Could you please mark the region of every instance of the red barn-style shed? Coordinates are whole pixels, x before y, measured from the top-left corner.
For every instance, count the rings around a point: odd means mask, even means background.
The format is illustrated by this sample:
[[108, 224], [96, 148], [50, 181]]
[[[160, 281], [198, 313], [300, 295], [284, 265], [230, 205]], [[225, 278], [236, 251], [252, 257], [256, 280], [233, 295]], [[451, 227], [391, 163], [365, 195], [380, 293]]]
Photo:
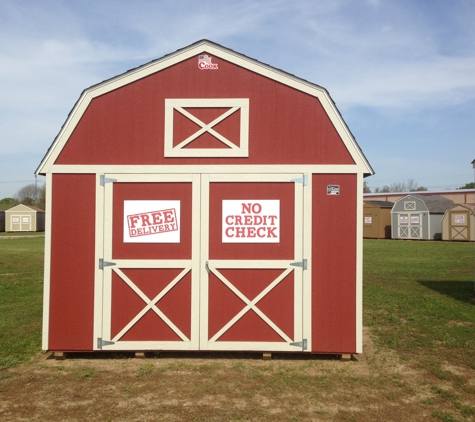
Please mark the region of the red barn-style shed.
[[324, 88], [205, 40], [84, 90], [36, 172], [46, 175], [47, 205], [43, 349], [51, 351], [174, 350], [217, 350], [349, 354], [362, 352], [362, 229], [363, 177], [374, 173], [330, 97]]

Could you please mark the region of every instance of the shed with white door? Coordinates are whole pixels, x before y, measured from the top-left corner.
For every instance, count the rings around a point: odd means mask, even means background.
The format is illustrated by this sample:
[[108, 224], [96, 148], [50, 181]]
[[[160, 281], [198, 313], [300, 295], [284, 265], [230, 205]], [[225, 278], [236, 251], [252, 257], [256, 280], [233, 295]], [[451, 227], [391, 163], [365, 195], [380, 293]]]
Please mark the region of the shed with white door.
[[204, 40], [84, 90], [36, 172], [47, 176], [47, 216], [43, 348], [50, 351], [147, 350], [215, 350], [351, 354], [362, 352], [362, 218], [363, 178], [374, 173], [325, 89], [209, 41]]
[[35, 206], [29, 205], [19, 204], [5, 211], [5, 232], [40, 232], [45, 230], [45, 211]]
[[363, 227], [363, 237], [373, 239], [391, 239], [391, 211], [394, 204], [393, 202], [385, 201], [378, 201], [364, 200], [363, 205], [363, 216], [364, 220]]
[[455, 205], [453, 201], [444, 197], [436, 195], [408, 195], [395, 202], [391, 212], [392, 223], [391, 227], [393, 239], [432, 240], [442, 240], [442, 219], [446, 211]]

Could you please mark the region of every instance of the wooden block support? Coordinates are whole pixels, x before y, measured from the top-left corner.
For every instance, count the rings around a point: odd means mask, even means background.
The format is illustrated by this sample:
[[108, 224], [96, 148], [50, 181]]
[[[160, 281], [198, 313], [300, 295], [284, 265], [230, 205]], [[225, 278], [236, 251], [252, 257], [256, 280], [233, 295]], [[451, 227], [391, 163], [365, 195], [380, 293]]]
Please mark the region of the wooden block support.
[[263, 360], [271, 360], [272, 358], [272, 353], [263, 353]]
[[65, 360], [66, 357], [64, 352], [54, 352], [54, 356], [55, 360]]
[[140, 359], [145, 359], [145, 352], [135, 352], [135, 358]]
[[342, 354], [341, 357], [341, 361], [348, 362], [346, 361], [351, 361], [352, 355], [350, 354]]

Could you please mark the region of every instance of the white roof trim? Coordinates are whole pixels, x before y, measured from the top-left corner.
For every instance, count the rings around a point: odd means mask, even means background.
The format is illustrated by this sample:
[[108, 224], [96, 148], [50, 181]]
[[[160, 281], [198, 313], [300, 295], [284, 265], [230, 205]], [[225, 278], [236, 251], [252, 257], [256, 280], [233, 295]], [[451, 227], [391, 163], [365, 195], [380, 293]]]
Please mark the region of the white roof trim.
[[210, 54], [226, 60], [239, 66], [318, 98], [334, 126], [361, 172], [365, 174], [375, 174], [355, 140], [328, 93], [324, 88], [294, 76], [206, 40], [203, 40], [149, 63], [105, 81], [84, 90], [81, 96], [70, 113], [66, 121], [37, 169], [35, 174], [45, 174], [51, 171], [53, 165], [90, 103], [94, 98], [153, 74], [199, 54], [205, 51]]

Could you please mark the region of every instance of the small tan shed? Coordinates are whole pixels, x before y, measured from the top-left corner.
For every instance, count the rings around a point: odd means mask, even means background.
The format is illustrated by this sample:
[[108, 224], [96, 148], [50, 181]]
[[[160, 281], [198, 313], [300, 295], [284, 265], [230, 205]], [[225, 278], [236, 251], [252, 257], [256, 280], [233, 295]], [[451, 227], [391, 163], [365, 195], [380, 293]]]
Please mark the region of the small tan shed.
[[5, 211], [5, 232], [17, 232], [21, 231], [30, 232], [37, 232], [45, 230], [45, 211], [35, 206], [19, 204]]
[[364, 210], [363, 215], [363, 238], [387, 239], [391, 238], [391, 211], [394, 204], [393, 202], [385, 201], [378, 201], [364, 200], [363, 207]]
[[459, 204], [447, 210], [442, 220], [442, 240], [455, 241], [475, 241], [475, 204]]

